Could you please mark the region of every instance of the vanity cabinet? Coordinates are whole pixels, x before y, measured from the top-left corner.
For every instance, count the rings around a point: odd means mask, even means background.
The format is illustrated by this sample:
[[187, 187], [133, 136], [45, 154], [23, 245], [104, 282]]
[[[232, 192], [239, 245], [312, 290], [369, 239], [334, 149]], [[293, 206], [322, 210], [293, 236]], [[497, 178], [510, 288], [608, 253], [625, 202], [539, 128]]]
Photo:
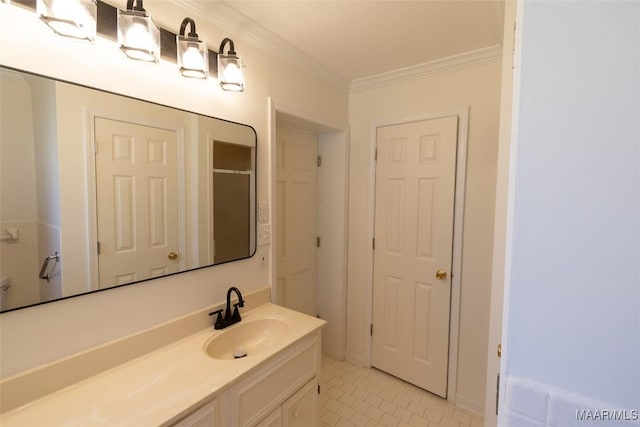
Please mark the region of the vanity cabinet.
[[[264, 369], [259, 369], [249, 375], [230, 390], [228, 395], [229, 403], [229, 411], [228, 418], [230, 426], [248, 427], [253, 426], [274, 426], [301, 425], [308, 427], [316, 425], [318, 416], [317, 407], [318, 379], [320, 364], [320, 334], [314, 334], [294, 344], [265, 364]], [[281, 411], [281, 423], [278, 423], [277, 411]], [[297, 418], [305, 420], [302, 424], [292, 421]]]
[[217, 416], [217, 398], [181, 420], [174, 425], [174, 427], [218, 427]]
[[240, 427], [316, 427], [318, 423], [318, 381], [320, 369], [320, 335], [319, 331], [302, 339], [256, 367], [244, 376], [235, 384], [218, 394], [214, 400], [181, 420], [174, 427], [212, 427], [217, 426]]
[[283, 427], [282, 411], [282, 407], [279, 407], [270, 414], [255, 425], [254, 427]]
[[317, 378], [308, 383], [301, 389], [288, 399], [279, 407], [274, 411], [255, 425], [254, 427], [317, 427], [318, 423], [318, 381]]

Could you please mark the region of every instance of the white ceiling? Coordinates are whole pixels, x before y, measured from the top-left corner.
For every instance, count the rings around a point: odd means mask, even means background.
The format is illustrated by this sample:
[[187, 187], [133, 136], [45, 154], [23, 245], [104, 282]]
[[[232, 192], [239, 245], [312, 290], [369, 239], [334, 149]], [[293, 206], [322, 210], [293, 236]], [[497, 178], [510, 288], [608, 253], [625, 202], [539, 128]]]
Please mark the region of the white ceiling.
[[316, 0], [283, 1], [279, 0], [230, 0], [222, 1], [200, 0], [181, 0], [183, 5], [197, 11], [225, 29], [258, 45], [293, 60], [321, 67], [335, 78], [348, 82], [473, 51], [496, 46], [501, 43], [504, 4], [502, 0], [495, 1], [469, 0], [422, 1]]

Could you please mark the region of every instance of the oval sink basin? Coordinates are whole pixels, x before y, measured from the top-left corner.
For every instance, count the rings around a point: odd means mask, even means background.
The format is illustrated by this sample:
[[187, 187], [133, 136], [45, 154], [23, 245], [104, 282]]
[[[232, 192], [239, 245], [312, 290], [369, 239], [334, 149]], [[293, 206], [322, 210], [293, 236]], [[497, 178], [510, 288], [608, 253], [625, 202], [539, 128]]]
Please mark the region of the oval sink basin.
[[213, 337], [205, 344], [204, 349], [205, 353], [212, 358], [228, 360], [257, 354], [271, 347], [276, 344], [284, 338], [287, 332], [287, 325], [281, 320], [270, 318], [243, 321], [224, 330], [219, 334]]

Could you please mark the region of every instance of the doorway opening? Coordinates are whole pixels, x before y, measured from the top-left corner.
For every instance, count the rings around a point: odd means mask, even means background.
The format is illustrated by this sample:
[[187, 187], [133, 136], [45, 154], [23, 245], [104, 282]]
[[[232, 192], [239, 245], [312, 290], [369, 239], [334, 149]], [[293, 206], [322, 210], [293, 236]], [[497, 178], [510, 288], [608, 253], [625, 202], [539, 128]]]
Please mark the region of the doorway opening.
[[348, 174], [348, 143], [347, 132], [339, 126], [328, 125], [271, 101], [272, 145], [271, 143], [272, 235], [272, 302], [327, 320], [327, 324], [323, 329], [322, 352], [341, 361], [344, 357], [346, 334], [346, 301]]

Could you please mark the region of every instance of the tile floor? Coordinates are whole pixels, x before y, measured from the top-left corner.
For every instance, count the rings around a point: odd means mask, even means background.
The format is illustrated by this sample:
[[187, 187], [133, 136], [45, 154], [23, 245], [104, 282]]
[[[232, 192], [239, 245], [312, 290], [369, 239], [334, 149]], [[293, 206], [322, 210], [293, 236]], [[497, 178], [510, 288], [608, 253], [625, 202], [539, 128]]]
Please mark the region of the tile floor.
[[320, 407], [320, 427], [372, 426], [403, 427], [483, 427], [483, 419], [451, 405], [447, 401], [380, 371], [375, 369], [361, 367], [346, 361], [338, 361], [323, 355], [322, 364]]

